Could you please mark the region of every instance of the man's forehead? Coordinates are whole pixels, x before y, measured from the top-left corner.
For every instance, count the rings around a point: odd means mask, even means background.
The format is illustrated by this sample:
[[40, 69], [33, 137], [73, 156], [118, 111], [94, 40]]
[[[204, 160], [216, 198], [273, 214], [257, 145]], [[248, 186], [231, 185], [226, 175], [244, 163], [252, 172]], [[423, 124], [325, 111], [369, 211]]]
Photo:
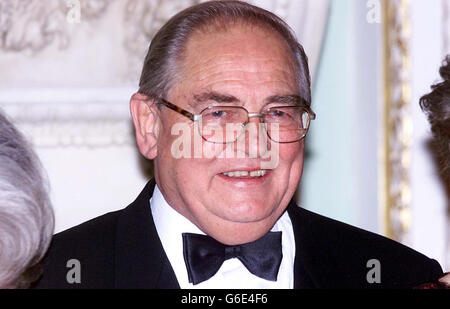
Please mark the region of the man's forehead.
[[[204, 104], [213, 102], [227, 104], [232, 103], [238, 105], [245, 105], [245, 100], [242, 99], [230, 93], [214, 91], [205, 91], [198, 93], [194, 93], [191, 100], [188, 100], [188, 105], [195, 108]], [[304, 103], [300, 95], [296, 93], [279, 93], [270, 95], [264, 98], [262, 103], [267, 104], [276, 103], [290, 105], [299, 105]]]
[[208, 32], [198, 32], [194, 34], [189, 38], [185, 49], [183, 62], [187, 67], [198, 68], [198, 65], [205, 66], [213, 66], [220, 60], [224, 65], [228, 64], [252, 62], [258, 65], [265, 62], [278, 62], [291, 65], [293, 56], [287, 43], [279, 34], [272, 30], [267, 30], [263, 28], [254, 28], [248, 26], [236, 25], [214, 33]]
[[[197, 107], [207, 102], [214, 102], [228, 104], [243, 105], [249, 102], [251, 97], [259, 102], [269, 103], [274, 101], [274, 97], [278, 97], [291, 95], [290, 99], [283, 98], [283, 102], [297, 103], [292, 96], [299, 94], [298, 85], [295, 66], [283, 43], [276, 41], [267, 42], [266, 36], [256, 35], [250, 36], [248, 40], [242, 40], [242, 36], [247, 37], [248, 33], [231, 33], [235, 36], [224, 38], [229, 32], [220, 35], [219, 39], [213, 36], [197, 34], [192, 37], [187, 45], [187, 49], [182, 60], [182, 68], [179, 73], [178, 84], [174, 85], [176, 89], [177, 97], [192, 107]], [[230, 46], [233, 42], [239, 44], [235, 46]], [[228, 44], [228, 48], [221, 47]]]
[[193, 97], [193, 101], [196, 103], [202, 103], [208, 101], [213, 101], [223, 103], [239, 103], [240, 101], [237, 97], [231, 94], [223, 93], [215, 91], [203, 91], [203, 92], [195, 94], [194, 92]]

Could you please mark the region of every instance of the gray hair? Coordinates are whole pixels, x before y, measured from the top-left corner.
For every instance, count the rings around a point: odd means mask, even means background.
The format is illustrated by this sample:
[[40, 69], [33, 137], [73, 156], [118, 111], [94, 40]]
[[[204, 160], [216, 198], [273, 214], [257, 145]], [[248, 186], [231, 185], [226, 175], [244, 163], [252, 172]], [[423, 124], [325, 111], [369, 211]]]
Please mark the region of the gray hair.
[[54, 215], [48, 195], [48, 184], [39, 160], [22, 135], [0, 111], [0, 288], [26, 288], [41, 275], [42, 271], [39, 263], [48, 248], [54, 229]]
[[300, 94], [306, 102], [311, 102], [311, 83], [307, 57], [302, 46], [297, 41], [294, 33], [284, 21], [274, 14], [270, 12], [242, 1], [229, 0], [227, 1], [212, 1], [199, 4], [183, 10], [170, 19], [155, 35], [149, 47], [148, 53], [145, 59], [139, 85], [139, 92], [153, 98], [166, 97], [170, 89], [175, 82], [174, 78], [180, 70], [178, 65], [183, 59], [183, 50], [192, 34], [210, 26], [214, 26], [222, 29], [239, 22], [248, 24], [257, 25], [275, 31], [285, 40], [292, 54], [295, 63]]

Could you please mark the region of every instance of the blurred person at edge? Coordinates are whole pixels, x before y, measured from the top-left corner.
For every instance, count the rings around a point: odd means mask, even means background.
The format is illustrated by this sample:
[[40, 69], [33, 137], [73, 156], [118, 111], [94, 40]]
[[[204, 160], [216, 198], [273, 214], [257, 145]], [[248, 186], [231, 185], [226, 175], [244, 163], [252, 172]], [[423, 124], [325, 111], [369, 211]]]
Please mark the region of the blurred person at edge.
[[28, 288], [42, 275], [42, 266], [40, 262], [49, 245], [54, 228], [54, 219], [53, 212], [48, 195], [48, 187], [46, 178], [38, 158], [22, 135], [0, 111], [0, 289]]
[[[193, 6], [175, 15], [154, 36], [145, 59], [138, 92], [130, 99], [130, 108], [140, 152], [154, 163], [154, 179], [150, 180], [136, 200], [124, 209], [104, 215], [55, 235], [45, 263], [44, 274], [37, 288], [281, 288], [405, 288], [436, 280], [443, 274], [437, 262], [405, 246], [383, 237], [316, 214], [296, 205], [293, 199], [301, 178], [306, 134], [315, 115], [311, 109], [311, 85], [307, 57], [288, 25], [272, 13], [242, 1], [210, 1]], [[203, 147], [205, 156], [178, 156], [180, 136], [172, 133], [179, 128], [186, 132], [187, 139]], [[231, 135], [211, 134], [224, 132], [231, 123], [237, 129]], [[81, 263], [72, 270], [65, 266], [70, 259], [76, 259]], [[264, 129], [255, 134], [248, 130], [258, 125]], [[182, 150], [191, 150], [192, 143], [186, 142]], [[67, 281], [68, 271], [75, 276]], [[241, 140], [249, 147], [240, 148]]]
[[[426, 114], [430, 123], [433, 136], [434, 149], [437, 151], [437, 155], [441, 169], [441, 174], [447, 187], [447, 192], [450, 192], [449, 183], [450, 185], [450, 55], [447, 55], [439, 71], [442, 81], [436, 84], [431, 87], [432, 91], [428, 94], [423, 96], [420, 101], [420, 105]], [[421, 288], [450, 288], [450, 273], [448, 273], [435, 282], [425, 284], [419, 287]]]

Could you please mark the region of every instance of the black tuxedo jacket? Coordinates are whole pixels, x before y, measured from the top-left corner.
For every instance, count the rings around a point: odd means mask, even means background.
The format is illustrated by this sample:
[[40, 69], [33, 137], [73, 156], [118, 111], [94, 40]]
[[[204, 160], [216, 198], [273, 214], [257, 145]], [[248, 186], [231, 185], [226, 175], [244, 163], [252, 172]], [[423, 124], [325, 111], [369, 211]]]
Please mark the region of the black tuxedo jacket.
[[[179, 288], [177, 280], [157, 234], [150, 210], [149, 203], [155, 184], [152, 179], [147, 185], [135, 201], [123, 210], [109, 213], [55, 235], [44, 262], [44, 273], [36, 288]], [[438, 263], [415, 251], [398, 243], [378, 235], [327, 218], [298, 207], [292, 201], [288, 208], [295, 236], [296, 252], [294, 267], [294, 288], [410, 288], [426, 282], [434, 281], [443, 273]], [[366, 266], [370, 259], [377, 259], [380, 263], [381, 283], [368, 283], [367, 274], [373, 265]], [[67, 266], [67, 262], [72, 259], [80, 261], [80, 275], [81, 283], [68, 283], [66, 278], [73, 265]]]

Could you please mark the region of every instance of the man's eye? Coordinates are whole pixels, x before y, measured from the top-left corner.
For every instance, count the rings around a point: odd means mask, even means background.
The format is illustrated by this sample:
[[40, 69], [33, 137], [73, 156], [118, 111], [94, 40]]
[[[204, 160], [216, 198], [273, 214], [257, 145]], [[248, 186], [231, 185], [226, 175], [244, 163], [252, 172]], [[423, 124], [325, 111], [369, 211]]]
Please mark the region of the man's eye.
[[283, 111], [279, 110], [271, 110], [270, 112], [270, 116], [277, 117], [285, 117], [286, 115], [287, 114]]
[[221, 110], [216, 110], [218, 111], [212, 111], [210, 114], [211, 117], [216, 118], [221, 118], [226, 116], [226, 112]]

